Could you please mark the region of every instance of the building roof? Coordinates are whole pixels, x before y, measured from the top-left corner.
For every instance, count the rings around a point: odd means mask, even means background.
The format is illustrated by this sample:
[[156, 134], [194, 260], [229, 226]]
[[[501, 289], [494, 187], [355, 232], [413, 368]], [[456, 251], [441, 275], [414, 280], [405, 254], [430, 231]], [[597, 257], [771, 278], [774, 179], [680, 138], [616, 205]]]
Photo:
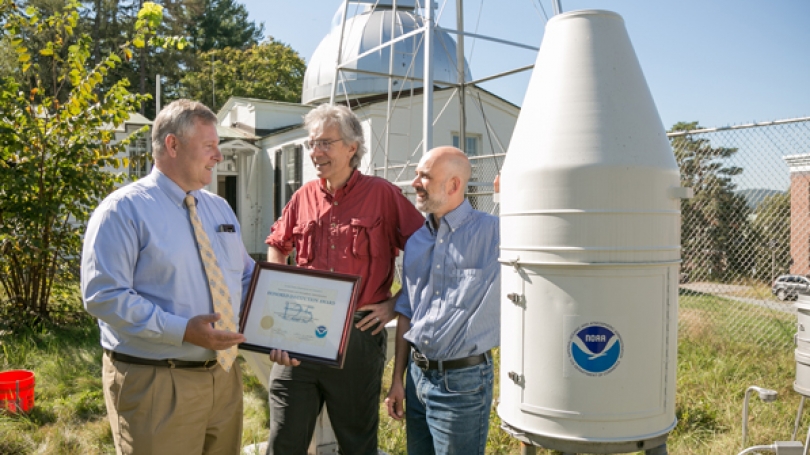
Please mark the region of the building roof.
[[256, 98], [232, 96], [226, 102], [219, 110], [217, 113], [217, 117], [220, 122], [230, 113], [234, 106], [241, 105], [266, 106], [273, 106], [273, 108], [281, 108], [296, 111], [302, 111], [305, 113], [313, 107], [295, 103], [271, 100]]
[[216, 127], [217, 133], [221, 141], [233, 139], [240, 139], [252, 141], [258, 139], [258, 137], [245, 131], [217, 124]]
[[126, 125], [132, 125], [139, 126], [148, 125], [152, 126], [153, 122], [144, 116], [138, 113], [134, 112], [133, 113], [129, 113], [129, 117], [120, 124], [115, 126], [109, 123], [103, 124], [100, 129], [103, 130], [111, 130], [117, 132], [126, 132]]

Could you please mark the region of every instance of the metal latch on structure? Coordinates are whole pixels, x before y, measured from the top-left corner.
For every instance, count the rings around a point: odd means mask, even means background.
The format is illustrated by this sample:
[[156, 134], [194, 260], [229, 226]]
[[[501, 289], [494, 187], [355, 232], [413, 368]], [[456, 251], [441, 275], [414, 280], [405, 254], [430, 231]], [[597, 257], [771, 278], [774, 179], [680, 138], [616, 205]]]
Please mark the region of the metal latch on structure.
[[524, 386], [524, 376], [516, 372], [512, 371], [509, 371], [507, 375], [509, 379], [511, 379], [516, 384], [520, 386]]
[[506, 296], [508, 300], [509, 300], [516, 305], [521, 306], [521, 307], [525, 306], [525, 301], [524, 297], [520, 294], [516, 293], [510, 293]]
[[515, 272], [520, 272], [521, 267], [519, 263], [520, 257], [521, 256], [518, 256], [513, 259], [507, 259], [506, 262], [513, 267]]

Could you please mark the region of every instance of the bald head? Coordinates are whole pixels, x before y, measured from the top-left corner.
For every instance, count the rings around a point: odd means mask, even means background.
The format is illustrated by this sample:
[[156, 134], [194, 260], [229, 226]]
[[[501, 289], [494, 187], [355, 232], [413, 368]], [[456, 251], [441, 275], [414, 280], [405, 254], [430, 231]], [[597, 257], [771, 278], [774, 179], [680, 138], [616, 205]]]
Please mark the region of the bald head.
[[460, 150], [454, 147], [439, 147], [431, 150], [421, 158], [416, 171], [416, 176], [412, 184], [417, 193], [416, 206], [421, 211], [433, 214], [436, 219], [440, 218], [463, 203], [465, 191], [471, 175], [471, 165], [466, 155]]
[[448, 177], [458, 177], [461, 181], [463, 187], [466, 187], [471, 175], [471, 165], [468, 158], [460, 149], [453, 147], [439, 147], [431, 150], [428, 155], [432, 156], [436, 164], [442, 167]]

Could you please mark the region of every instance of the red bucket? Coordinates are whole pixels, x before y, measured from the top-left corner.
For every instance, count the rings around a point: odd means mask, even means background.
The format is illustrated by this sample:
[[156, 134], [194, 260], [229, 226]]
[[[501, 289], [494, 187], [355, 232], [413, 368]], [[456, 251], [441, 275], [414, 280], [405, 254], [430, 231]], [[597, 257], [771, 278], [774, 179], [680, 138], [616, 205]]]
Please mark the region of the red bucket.
[[12, 370], [10, 371], [0, 372], [0, 409], [6, 409], [14, 414], [19, 411], [28, 412], [34, 407], [34, 399], [35, 377], [34, 372], [26, 370]]

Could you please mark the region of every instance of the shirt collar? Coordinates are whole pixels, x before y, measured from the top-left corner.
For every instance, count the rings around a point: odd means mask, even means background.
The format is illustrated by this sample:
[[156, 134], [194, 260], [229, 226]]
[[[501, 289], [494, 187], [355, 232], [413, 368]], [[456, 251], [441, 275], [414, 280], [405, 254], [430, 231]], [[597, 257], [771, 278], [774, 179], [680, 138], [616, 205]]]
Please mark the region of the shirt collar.
[[[346, 183], [342, 187], [335, 191], [334, 197], [338, 197], [339, 194], [348, 194], [358, 182], [360, 173], [356, 168], [354, 168], [350, 177]], [[321, 191], [327, 195], [331, 195], [326, 187], [326, 179], [320, 179], [320, 187]]]
[[[186, 194], [177, 184], [163, 173], [156, 167], [153, 167], [150, 177], [154, 179], [157, 186], [165, 193], [172, 203], [179, 207], [183, 207]], [[198, 190], [188, 192], [193, 195], [198, 199]]]
[[[464, 224], [468, 217], [473, 213], [473, 209], [466, 197], [463, 202], [457, 207], [446, 214], [440, 221], [446, 223], [451, 231], [455, 231], [459, 227]], [[426, 218], [425, 223], [431, 233], [435, 235], [435, 234], [438, 229], [438, 225], [434, 230], [435, 219], [431, 213]]]

